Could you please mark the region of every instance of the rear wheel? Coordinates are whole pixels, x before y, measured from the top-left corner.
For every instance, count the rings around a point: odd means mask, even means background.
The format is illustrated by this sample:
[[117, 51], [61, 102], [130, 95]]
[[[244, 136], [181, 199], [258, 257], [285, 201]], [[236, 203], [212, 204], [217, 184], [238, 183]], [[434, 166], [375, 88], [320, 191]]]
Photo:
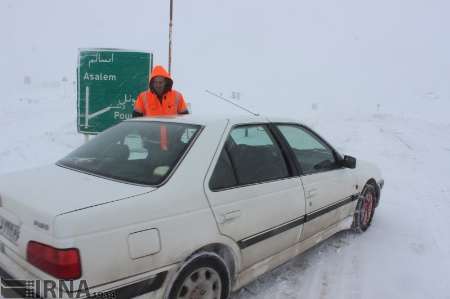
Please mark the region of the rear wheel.
[[356, 209], [352, 226], [353, 230], [360, 233], [366, 231], [371, 224], [375, 210], [377, 199], [377, 195], [375, 187], [371, 184], [367, 184], [364, 189], [362, 193], [359, 197]]
[[224, 299], [228, 298], [230, 290], [230, 276], [227, 268], [222, 259], [214, 256], [205, 255], [207, 256], [199, 256], [193, 259], [181, 270], [171, 288], [168, 298], [171, 299]]

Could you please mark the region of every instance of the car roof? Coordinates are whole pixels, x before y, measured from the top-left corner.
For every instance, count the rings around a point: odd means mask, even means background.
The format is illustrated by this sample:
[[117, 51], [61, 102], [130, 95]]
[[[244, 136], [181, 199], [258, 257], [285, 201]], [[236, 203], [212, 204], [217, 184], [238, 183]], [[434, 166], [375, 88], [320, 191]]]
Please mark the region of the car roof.
[[140, 117], [127, 120], [130, 121], [152, 121], [171, 122], [191, 124], [195, 124], [199, 125], [206, 126], [217, 124], [229, 123], [232, 125], [238, 124], [255, 123], [279, 122], [284, 123], [297, 123], [302, 124], [298, 120], [282, 117], [274, 117], [247, 115], [200, 115], [189, 114], [185, 115], [170, 116], [154, 117]]

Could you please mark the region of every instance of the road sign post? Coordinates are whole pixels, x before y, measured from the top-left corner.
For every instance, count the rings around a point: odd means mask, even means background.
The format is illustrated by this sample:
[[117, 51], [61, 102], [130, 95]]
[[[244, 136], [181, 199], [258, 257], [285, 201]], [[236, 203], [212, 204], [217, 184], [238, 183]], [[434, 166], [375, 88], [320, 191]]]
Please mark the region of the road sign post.
[[77, 98], [78, 115], [77, 120], [78, 128], [78, 132], [86, 134], [97, 134], [125, 119], [130, 118], [132, 114], [134, 103], [139, 93], [147, 89], [148, 85], [149, 73], [152, 67], [152, 54], [150, 53], [132, 51], [115, 49], [81, 49], [79, 52], [77, 87], [78, 87]]

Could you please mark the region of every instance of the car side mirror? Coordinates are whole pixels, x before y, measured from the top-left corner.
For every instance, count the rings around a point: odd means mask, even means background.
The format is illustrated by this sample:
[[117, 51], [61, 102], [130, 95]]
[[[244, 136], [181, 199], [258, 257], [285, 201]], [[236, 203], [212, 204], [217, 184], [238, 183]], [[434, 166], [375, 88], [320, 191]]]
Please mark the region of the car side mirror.
[[352, 169], [356, 168], [356, 158], [355, 158], [351, 156], [345, 155], [343, 160], [342, 161], [342, 166]]

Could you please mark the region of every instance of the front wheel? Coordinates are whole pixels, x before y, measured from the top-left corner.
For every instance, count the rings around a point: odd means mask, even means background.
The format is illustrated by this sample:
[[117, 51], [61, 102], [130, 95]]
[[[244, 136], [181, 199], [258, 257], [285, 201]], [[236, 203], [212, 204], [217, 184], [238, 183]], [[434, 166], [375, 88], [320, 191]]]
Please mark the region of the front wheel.
[[192, 260], [181, 270], [171, 288], [168, 298], [171, 299], [224, 299], [228, 298], [230, 290], [230, 276], [224, 261], [213, 256], [198, 256]]
[[377, 195], [375, 187], [371, 184], [367, 184], [359, 197], [353, 220], [352, 229], [356, 232], [360, 233], [366, 231], [371, 224], [374, 214], [376, 205]]

